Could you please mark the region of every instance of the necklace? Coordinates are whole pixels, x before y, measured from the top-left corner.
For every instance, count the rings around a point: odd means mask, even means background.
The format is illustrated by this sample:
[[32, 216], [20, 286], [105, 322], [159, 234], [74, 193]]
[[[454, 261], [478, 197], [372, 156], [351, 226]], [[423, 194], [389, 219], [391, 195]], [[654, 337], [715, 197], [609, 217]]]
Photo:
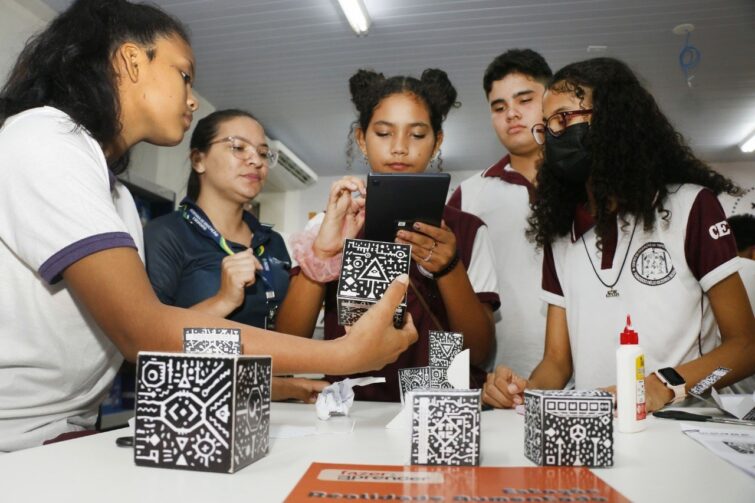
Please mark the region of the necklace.
[[636, 229], [638, 221], [636, 218], [627, 249], [618, 274], [615, 281], [609, 285], [604, 281], [598, 273], [592, 261], [584, 239], [584, 235], [580, 236], [589, 262], [593, 270], [595, 275], [601, 283], [601, 284], [607, 288], [606, 298], [619, 297], [619, 292], [614, 287], [618, 282], [620, 278], [628, 256]]

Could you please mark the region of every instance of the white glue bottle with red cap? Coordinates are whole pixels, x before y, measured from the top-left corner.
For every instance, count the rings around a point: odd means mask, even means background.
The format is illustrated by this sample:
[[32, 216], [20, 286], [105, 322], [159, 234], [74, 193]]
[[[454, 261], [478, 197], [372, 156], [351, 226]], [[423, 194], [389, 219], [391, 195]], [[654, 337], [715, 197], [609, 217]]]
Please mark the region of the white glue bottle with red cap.
[[638, 343], [638, 333], [632, 329], [630, 316], [628, 314], [626, 325], [620, 336], [620, 344], [616, 353], [616, 360], [617, 378], [616, 383], [617, 399], [617, 427], [619, 432], [629, 433], [643, 430], [646, 426], [646, 418], [644, 353]]

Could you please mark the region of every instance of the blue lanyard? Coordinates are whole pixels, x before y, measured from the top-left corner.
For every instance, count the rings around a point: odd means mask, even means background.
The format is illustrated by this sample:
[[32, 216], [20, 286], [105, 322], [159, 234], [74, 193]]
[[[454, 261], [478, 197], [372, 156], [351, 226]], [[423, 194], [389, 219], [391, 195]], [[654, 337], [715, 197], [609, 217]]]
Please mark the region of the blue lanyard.
[[[203, 236], [208, 238], [215, 242], [226, 254], [231, 255], [235, 254], [228, 244], [224, 237], [216, 230], [202, 209], [198, 206], [189, 198], [185, 198], [181, 201], [180, 206], [183, 218], [191, 225]], [[256, 254], [262, 266], [262, 270], [258, 271], [263, 283], [265, 291], [265, 297], [268, 302], [276, 300], [276, 295], [274, 287], [273, 274], [270, 266], [270, 262], [266, 256], [266, 251], [264, 245], [257, 246]]]

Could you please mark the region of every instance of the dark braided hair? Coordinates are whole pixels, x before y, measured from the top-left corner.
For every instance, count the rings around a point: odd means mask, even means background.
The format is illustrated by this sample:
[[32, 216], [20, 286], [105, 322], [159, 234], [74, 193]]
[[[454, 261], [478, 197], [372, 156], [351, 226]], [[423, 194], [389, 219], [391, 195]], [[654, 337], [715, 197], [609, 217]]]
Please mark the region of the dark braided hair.
[[[580, 101], [584, 98], [586, 89], [592, 90], [592, 118], [586, 140], [592, 158], [591, 175], [588, 183], [596, 204], [596, 234], [601, 248], [601, 240], [615, 224], [616, 214], [623, 218], [630, 214], [643, 220], [645, 230], [650, 230], [655, 223], [658, 211], [668, 220], [671, 216], [663, 206], [668, 194], [667, 185], [689, 183], [701, 185], [719, 194], [725, 192], [734, 195], [740, 190], [732, 181], [717, 173], [696, 157], [662, 112], [655, 100], [625, 63], [612, 58], [596, 58], [567, 65], [555, 74], [548, 87], [549, 92], [574, 94]], [[540, 247], [570, 233], [575, 207], [587, 201], [586, 188], [570, 186], [561, 181], [550, 166], [546, 155], [537, 175], [537, 198], [533, 204], [528, 234]]]
[[374, 110], [385, 98], [394, 94], [410, 93], [420, 99], [427, 108], [430, 118], [430, 124], [436, 138], [442, 130], [442, 124], [451, 108], [458, 108], [461, 104], [456, 101], [457, 92], [444, 71], [431, 68], [423, 71], [420, 79], [409, 76], [396, 76], [387, 78], [382, 74], [371, 70], [359, 69], [349, 80], [349, 85], [352, 101], [358, 114], [358, 120], [353, 123], [348, 135], [347, 150], [348, 165], [350, 169], [353, 160], [354, 146], [354, 131], [357, 126], [366, 132], [372, 118]]
[[[0, 93], [0, 126], [9, 117], [29, 109], [44, 106], [54, 107], [68, 114], [77, 126], [82, 127], [104, 148], [112, 144], [120, 133], [121, 125], [119, 121], [120, 105], [118, 101], [115, 73], [112, 64], [112, 56], [119, 46], [129, 40], [147, 47], [147, 56], [154, 59], [154, 49], [150, 47], [158, 37], [178, 36], [189, 44], [188, 34], [180, 22], [158, 8], [143, 4], [134, 4], [124, 0], [77, 0], [66, 10], [54, 19], [46, 29], [29, 40], [19, 57]], [[111, 162], [111, 169], [117, 174], [128, 166], [128, 152], [122, 158]]]

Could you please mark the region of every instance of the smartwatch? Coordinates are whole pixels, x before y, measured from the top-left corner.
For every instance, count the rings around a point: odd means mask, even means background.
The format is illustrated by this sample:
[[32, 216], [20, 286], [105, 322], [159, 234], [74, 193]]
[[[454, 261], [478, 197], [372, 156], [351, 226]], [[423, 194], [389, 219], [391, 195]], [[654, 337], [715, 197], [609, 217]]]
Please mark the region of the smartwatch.
[[674, 398], [669, 402], [666, 405], [677, 403], [685, 399], [687, 394], [685, 388], [686, 382], [682, 376], [672, 367], [665, 367], [654, 372], [658, 379], [669, 389], [674, 393]]

